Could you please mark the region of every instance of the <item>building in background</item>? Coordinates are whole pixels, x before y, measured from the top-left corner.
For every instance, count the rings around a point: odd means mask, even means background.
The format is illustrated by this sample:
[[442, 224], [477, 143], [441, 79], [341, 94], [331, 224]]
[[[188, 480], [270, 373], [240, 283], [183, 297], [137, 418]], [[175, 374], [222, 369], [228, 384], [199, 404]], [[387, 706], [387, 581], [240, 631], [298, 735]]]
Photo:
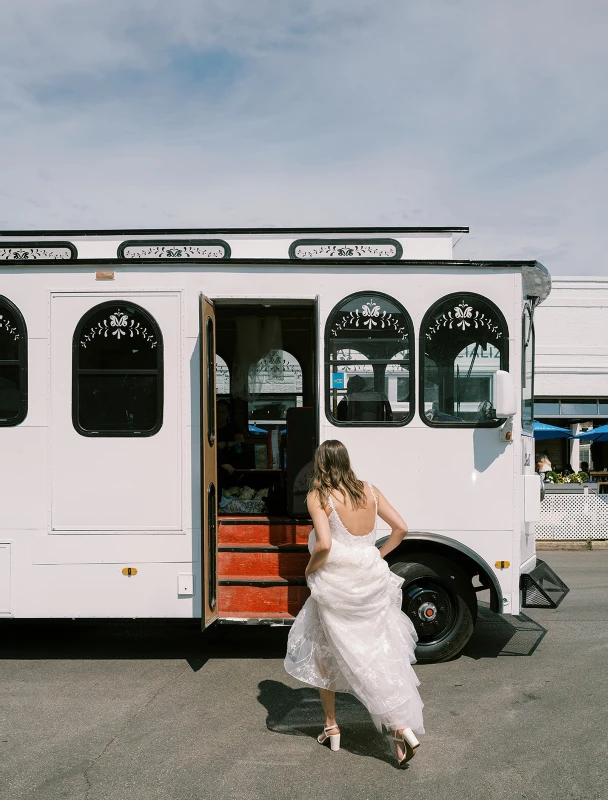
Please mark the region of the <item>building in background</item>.
[[[608, 423], [608, 278], [589, 276], [553, 278], [551, 295], [535, 312], [536, 353], [535, 376], [535, 419], [569, 429], [576, 433]], [[536, 448], [541, 453], [546, 450], [554, 468], [562, 468], [569, 463], [574, 470], [579, 469], [581, 462], [586, 461], [595, 469], [608, 468], [608, 445], [555, 439], [540, 443]]]

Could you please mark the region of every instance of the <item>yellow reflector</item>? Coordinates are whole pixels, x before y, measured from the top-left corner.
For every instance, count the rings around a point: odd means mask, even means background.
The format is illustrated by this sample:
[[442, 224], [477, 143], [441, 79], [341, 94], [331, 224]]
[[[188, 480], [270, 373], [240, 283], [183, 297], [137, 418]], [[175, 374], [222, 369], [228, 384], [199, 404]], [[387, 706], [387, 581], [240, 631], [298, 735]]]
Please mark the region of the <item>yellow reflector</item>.
[[510, 565], [510, 561], [506, 561], [502, 560], [503, 561], [496, 561], [494, 566], [498, 569], [505, 569], [509, 567]]
[[101, 269], [96, 272], [96, 280], [114, 280], [115, 274], [113, 270], [102, 271]]
[[131, 567], [126, 567], [122, 569], [122, 574], [126, 576], [132, 576], [136, 575], [138, 571], [137, 568]]

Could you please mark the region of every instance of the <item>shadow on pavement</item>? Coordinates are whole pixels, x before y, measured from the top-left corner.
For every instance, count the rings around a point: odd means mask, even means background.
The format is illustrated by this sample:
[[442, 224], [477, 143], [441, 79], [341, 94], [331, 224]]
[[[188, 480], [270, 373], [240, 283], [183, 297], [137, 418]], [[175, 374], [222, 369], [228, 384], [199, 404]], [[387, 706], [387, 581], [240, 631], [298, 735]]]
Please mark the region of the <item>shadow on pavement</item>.
[[[323, 712], [318, 691], [314, 688], [292, 688], [280, 682], [272, 680], [260, 681], [258, 700], [267, 712], [266, 724], [269, 730], [277, 733], [314, 738], [323, 731]], [[336, 717], [339, 723], [341, 732], [341, 748], [353, 754], [370, 757], [395, 765], [396, 761], [386, 735], [379, 734], [374, 726], [366, 709], [354, 696], [346, 694], [336, 694]]]
[[[210, 658], [253, 658], [284, 659], [288, 628], [259, 626], [214, 626], [202, 633], [199, 620], [0, 620], [0, 659], [37, 660], [51, 659], [96, 660], [133, 660], [142, 659], [185, 660], [193, 671], [199, 671]], [[480, 603], [475, 632], [461, 655], [475, 659], [532, 654], [546, 633], [543, 627], [525, 615], [502, 617]]]
[[140, 659], [185, 660], [197, 672], [211, 658], [283, 658], [285, 654], [287, 630], [278, 628], [213, 626], [203, 633], [198, 620], [3, 620], [0, 623], [0, 659], [34, 660], [57, 659], [90, 660], [135, 660]]
[[480, 603], [478, 607], [478, 617], [474, 632], [461, 654], [477, 660], [483, 658], [495, 658], [505, 656], [529, 656], [533, 654], [547, 632], [545, 628], [524, 614], [503, 616], [492, 612], [486, 604]]

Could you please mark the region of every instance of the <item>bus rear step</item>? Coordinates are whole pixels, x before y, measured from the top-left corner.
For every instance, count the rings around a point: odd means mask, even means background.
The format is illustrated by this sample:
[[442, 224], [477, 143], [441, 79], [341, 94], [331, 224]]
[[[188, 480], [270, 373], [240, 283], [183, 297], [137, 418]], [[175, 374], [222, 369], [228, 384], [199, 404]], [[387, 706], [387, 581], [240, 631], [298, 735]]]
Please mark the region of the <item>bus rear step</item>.
[[522, 592], [522, 608], [557, 608], [569, 591], [569, 588], [545, 562], [538, 559], [535, 568], [529, 573], [521, 574], [520, 579], [520, 588]]

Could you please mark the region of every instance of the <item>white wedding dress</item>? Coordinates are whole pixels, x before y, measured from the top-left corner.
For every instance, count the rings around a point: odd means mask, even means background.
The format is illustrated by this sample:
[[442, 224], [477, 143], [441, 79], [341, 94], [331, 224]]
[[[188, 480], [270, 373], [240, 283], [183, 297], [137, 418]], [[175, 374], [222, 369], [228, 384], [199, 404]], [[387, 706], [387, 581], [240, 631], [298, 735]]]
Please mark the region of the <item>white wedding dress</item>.
[[[353, 535], [344, 527], [330, 495], [331, 513], [328, 518], [332, 537], [331, 551], [324, 564], [310, 575], [307, 582], [311, 593], [290, 629], [284, 665], [288, 673], [305, 684], [338, 692], [348, 692], [356, 696], [368, 710], [377, 730], [410, 728], [418, 734], [424, 733], [422, 712], [423, 704], [417, 689], [419, 681], [411, 665], [415, 660], [414, 652], [417, 635], [411, 620], [401, 609], [403, 580], [391, 571], [375, 545], [377, 517], [372, 531], [365, 535]], [[312, 552], [316, 537], [313, 528], [307, 548]], [[376, 504], [377, 499], [369, 483]]]

